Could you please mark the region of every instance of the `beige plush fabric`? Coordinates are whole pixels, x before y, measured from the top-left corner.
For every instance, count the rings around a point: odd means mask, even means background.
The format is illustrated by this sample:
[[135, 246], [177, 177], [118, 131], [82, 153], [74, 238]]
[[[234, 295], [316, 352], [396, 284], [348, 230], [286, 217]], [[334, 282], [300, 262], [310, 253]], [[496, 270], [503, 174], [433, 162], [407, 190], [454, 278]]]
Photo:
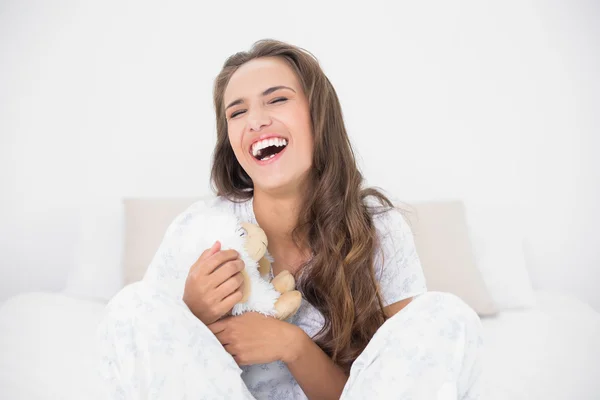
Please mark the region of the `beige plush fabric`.
[[[496, 312], [495, 306], [487, 290], [482, 277], [474, 262], [467, 226], [464, 205], [458, 201], [428, 202], [412, 204], [412, 212], [406, 216], [413, 230], [416, 245], [426, 277], [428, 289], [453, 293], [460, 297], [480, 315], [490, 315]], [[173, 198], [169, 199], [143, 198], [128, 198], [123, 201], [125, 209], [124, 279], [126, 284], [141, 280], [159, 245], [166, 230], [175, 217], [200, 198]]]
[[411, 212], [406, 215], [413, 231], [416, 246], [426, 278], [428, 290], [450, 292], [460, 297], [476, 311], [481, 316], [492, 315], [498, 312], [482, 276], [475, 263], [466, 217], [465, 206], [461, 201], [444, 201], [442, 202], [427, 202], [413, 204]]

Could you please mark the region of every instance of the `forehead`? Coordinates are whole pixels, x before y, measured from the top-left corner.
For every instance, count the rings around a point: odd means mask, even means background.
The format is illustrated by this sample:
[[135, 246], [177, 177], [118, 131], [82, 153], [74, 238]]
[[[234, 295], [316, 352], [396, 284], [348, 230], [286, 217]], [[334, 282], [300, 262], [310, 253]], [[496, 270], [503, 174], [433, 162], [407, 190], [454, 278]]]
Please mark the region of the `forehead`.
[[224, 101], [226, 104], [230, 101], [240, 98], [244, 98], [252, 96], [257, 96], [265, 90], [273, 86], [284, 85], [295, 89], [297, 93], [301, 90], [300, 85], [295, 73], [286, 61], [278, 57], [264, 57], [262, 58], [254, 59], [244, 64], [236, 70], [230, 79], [224, 93]]

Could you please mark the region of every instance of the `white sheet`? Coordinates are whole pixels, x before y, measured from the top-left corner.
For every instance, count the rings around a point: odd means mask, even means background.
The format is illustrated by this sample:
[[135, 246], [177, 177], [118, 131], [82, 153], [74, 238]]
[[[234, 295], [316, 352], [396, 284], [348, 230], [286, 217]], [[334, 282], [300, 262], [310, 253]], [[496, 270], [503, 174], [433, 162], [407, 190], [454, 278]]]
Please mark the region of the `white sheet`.
[[[578, 300], [568, 296], [536, 292], [537, 304], [533, 309], [518, 311], [505, 311], [497, 317], [483, 320], [486, 344], [486, 400], [512, 399], [543, 399], [548, 400], [571, 399], [600, 399], [600, 314]], [[100, 302], [78, 299], [55, 293], [29, 293], [12, 298], [0, 307], [0, 399], [78, 399], [93, 399], [98, 384], [92, 367], [93, 357], [91, 341], [104, 304]]]
[[532, 309], [517, 311], [506, 311], [494, 318], [483, 318], [485, 336], [486, 366], [486, 399], [494, 400], [498, 399], [543, 399], [547, 400], [570, 399], [592, 399], [596, 400], [600, 398], [600, 313], [595, 312], [590, 306], [572, 297], [544, 292], [536, 292], [536, 306]]
[[103, 303], [72, 298], [61, 294], [51, 293], [27, 293], [7, 300], [0, 309], [0, 399], [93, 399], [98, 383], [92, 369], [93, 355], [90, 345], [104, 305]]

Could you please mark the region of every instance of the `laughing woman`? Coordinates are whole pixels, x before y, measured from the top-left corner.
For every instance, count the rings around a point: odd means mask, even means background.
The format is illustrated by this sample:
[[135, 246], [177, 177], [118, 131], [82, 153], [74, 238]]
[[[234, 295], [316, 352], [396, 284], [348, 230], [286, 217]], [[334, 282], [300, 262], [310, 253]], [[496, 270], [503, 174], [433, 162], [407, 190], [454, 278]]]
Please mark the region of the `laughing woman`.
[[[213, 207], [229, 209], [243, 221], [259, 224], [269, 239], [268, 252], [273, 256], [272, 275], [287, 270], [294, 275], [304, 299], [298, 313], [286, 322], [254, 313], [233, 317], [226, 315], [242, 297], [241, 261], [234, 250], [221, 250], [218, 243], [203, 253], [193, 265], [172, 265], [169, 257], [155, 257], [142, 281], [129, 285], [110, 301], [99, 329], [101, 367], [108, 398], [149, 399], [480, 399], [482, 328], [476, 313], [457, 297], [446, 293], [428, 292], [410, 228], [397, 208], [378, 190], [362, 187], [363, 179], [357, 167], [334, 88], [311, 53], [282, 42], [263, 39], [246, 52], [236, 53], [227, 59], [213, 86], [218, 137], [212, 167], [212, 181], [217, 196], [191, 208], [192, 213], [210, 212]], [[170, 297], [156, 288], [156, 273], [182, 275], [182, 293]], [[168, 228], [165, 239], [182, 223], [181, 215]], [[157, 254], [170, 254], [166, 239]], [[186, 274], [191, 268], [202, 273]]]

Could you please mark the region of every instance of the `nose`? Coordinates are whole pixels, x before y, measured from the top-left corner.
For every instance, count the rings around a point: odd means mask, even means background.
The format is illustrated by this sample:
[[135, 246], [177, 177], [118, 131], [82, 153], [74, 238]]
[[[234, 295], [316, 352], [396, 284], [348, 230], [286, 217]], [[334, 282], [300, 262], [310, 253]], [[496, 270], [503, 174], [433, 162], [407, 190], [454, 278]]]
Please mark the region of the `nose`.
[[250, 130], [254, 131], [258, 131], [265, 126], [269, 126], [271, 124], [271, 120], [268, 114], [261, 109], [255, 109], [257, 110], [250, 111], [247, 119]]

